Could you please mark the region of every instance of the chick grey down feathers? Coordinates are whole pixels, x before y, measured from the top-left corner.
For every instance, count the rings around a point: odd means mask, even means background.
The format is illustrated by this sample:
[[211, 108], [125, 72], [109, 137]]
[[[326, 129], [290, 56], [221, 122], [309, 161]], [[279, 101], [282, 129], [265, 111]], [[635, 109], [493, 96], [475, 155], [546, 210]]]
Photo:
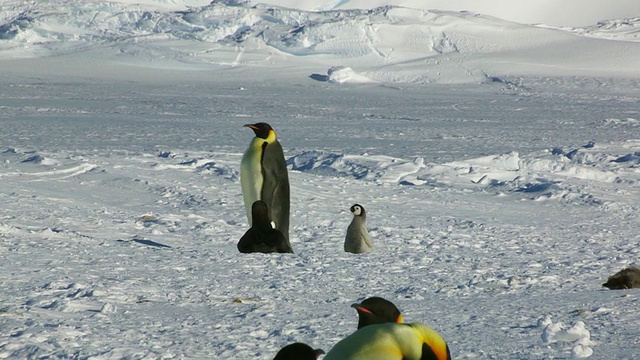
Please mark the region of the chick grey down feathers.
[[354, 216], [350, 224], [347, 229], [344, 246], [344, 251], [346, 252], [358, 254], [371, 252], [373, 247], [366, 225], [366, 210], [359, 204], [354, 204], [350, 209]]

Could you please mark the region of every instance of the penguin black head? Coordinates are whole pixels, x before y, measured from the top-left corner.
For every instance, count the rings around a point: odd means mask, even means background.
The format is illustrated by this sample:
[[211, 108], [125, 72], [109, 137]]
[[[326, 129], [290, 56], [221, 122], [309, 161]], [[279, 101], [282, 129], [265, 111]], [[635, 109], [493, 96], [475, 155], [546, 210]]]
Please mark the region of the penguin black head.
[[355, 308], [359, 315], [358, 329], [368, 325], [386, 323], [403, 323], [403, 318], [398, 308], [391, 302], [380, 297], [370, 297], [360, 303], [352, 304], [351, 307]]
[[318, 349], [314, 349], [308, 345], [300, 342], [290, 344], [284, 347], [278, 352], [273, 360], [316, 360], [321, 354], [325, 354], [324, 350]]
[[365, 210], [363, 206], [359, 204], [353, 204], [355, 205], [351, 206], [350, 210], [354, 215], [355, 216], [364, 216], [365, 214]]
[[260, 122], [259, 123], [251, 124], [245, 124], [244, 126], [252, 129], [257, 137], [264, 139], [268, 139], [269, 133], [274, 130], [273, 129], [268, 123]]

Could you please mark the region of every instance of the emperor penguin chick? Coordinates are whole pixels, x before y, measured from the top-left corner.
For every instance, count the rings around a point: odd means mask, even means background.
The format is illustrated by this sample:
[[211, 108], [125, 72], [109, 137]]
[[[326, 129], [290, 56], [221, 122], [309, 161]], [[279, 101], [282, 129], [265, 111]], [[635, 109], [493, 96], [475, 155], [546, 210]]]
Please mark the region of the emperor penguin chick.
[[256, 200], [252, 206], [252, 226], [242, 237], [237, 245], [238, 250], [242, 253], [251, 253], [255, 252], [268, 253], [278, 252], [279, 253], [294, 253], [289, 242], [279, 230], [272, 227], [268, 212], [268, 208], [265, 202], [261, 200]]
[[282, 148], [272, 127], [268, 123], [261, 122], [253, 124], [247, 124], [243, 126], [252, 129], [255, 135], [244, 154], [242, 158], [240, 176], [242, 192], [249, 224], [252, 224], [251, 206], [257, 200], [263, 200], [268, 207], [270, 220], [274, 222], [274, 227], [282, 232], [285, 237], [289, 242], [290, 190], [287, 167]]
[[371, 252], [373, 247], [366, 225], [366, 212], [363, 206], [359, 204], [354, 204], [350, 209], [354, 216], [350, 224], [347, 229], [344, 246], [344, 251], [352, 253], [367, 253]]
[[273, 360], [316, 360], [321, 355], [326, 353], [321, 349], [314, 349], [306, 344], [297, 342], [288, 345], [284, 347], [278, 352]]

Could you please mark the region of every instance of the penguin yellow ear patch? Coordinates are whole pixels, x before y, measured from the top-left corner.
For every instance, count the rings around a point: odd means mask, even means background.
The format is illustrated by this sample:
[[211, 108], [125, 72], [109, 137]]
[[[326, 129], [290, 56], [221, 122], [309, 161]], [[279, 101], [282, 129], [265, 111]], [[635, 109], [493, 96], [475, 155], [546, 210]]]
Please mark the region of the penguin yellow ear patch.
[[396, 320], [397, 323], [404, 323], [403, 317], [400, 313], [400, 316], [399, 314]]
[[276, 134], [274, 130], [272, 129], [271, 131], [270, 129], [267, 138], [265, 140], [269, 143], [270, 143], [274, 142], [276, 138]]

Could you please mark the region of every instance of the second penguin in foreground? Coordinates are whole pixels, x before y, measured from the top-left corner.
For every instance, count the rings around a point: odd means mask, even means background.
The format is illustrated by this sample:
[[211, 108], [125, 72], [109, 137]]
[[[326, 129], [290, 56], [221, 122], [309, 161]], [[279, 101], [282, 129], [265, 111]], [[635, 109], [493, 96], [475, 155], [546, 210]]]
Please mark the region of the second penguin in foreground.
[[354, 216], [350, 224], [347, 229], [344, 246], [344, 251], [352, 253], [367, 253], [372, 251], [372, 244], [366, 225], [366, 212], [363, 206], [359, 204], [354, 204], [350, 209]]
[[448, 346], [442, 337], [433, 329], [423, 324], [417, 323], [407, 324], [386, 323], [365, 326], [339, 342], [329, 351], [323, 360], [450, 360], [451, 356]]

